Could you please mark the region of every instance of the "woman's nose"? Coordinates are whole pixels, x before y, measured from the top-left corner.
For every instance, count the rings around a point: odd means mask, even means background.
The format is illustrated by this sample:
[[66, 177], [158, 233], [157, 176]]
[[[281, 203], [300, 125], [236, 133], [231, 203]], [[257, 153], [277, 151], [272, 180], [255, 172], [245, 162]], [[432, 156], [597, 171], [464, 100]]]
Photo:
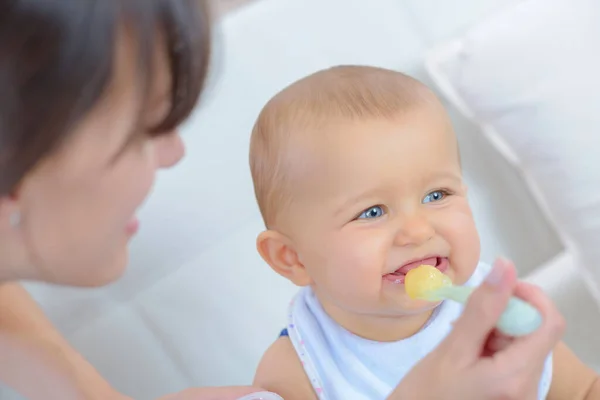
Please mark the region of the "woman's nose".
[[155, 138], [155, 144], [157, 164], [159, 168], [169, 168], [177, 164], [182, 159], [185, 154], [185, 146], [178, 132], [175, 132], [163, 135]]

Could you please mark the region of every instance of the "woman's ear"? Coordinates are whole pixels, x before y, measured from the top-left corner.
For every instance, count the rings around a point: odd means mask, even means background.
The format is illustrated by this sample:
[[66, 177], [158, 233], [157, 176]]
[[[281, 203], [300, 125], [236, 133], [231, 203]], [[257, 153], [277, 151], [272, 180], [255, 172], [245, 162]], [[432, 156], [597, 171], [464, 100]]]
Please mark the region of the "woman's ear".
[[273, 230], [268, 230], [261, 233], [257, 239], [257, 248], [260, 255], [271, 267], [276, 272], [289, 280], [298, 286], [306, 286], [311, 285], [312, 281], [305, 268], [300, 261], [298, 254], [289, 238], [278, 232]]

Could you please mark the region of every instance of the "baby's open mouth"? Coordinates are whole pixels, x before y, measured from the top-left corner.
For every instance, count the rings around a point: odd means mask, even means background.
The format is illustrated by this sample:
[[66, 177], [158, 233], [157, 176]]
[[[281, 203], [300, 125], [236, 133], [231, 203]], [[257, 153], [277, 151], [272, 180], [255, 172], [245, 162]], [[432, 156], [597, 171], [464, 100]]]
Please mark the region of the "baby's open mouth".
[[429, 265], [434, 266], [443, 272], [448, 268], [449, 263], [446, 257], [438, 257], [430, 257], [413, 261], [403, 265], [395, 271], [391, 273], [384, 275], [383, 278], [388, 281], [398, 284], [403, 284], [406, 274], [411, 270], [421, 265]]

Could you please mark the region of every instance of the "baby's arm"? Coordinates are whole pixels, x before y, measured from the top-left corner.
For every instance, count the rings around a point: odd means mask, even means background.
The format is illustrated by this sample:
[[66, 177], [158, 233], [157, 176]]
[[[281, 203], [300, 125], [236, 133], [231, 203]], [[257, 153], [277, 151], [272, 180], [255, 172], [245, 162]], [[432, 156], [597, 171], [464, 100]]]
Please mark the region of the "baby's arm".
[[547, 400], [593, 400], [600, 399], [600, 377], [590, 368], [584, 365], [572, 352], [565, 344], [561, 342], [555, 348], [553, 354], [553, 377]]
[[317, 400], [317, 397], [289, 338], [285, 337], [281, 337], [266, 351], [258, 367], [253, 385], [278, 394], [286, 400]]

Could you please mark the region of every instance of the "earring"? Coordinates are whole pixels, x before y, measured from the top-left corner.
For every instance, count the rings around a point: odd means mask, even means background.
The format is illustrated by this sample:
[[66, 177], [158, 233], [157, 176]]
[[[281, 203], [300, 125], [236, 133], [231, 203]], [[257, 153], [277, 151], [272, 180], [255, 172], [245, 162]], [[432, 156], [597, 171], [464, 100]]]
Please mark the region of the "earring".
[[21, 214], [18, 212], [13, 212], [9, 217], [9, 223], [11, 227], [15, 228], [19, 226], [21, 221]]

